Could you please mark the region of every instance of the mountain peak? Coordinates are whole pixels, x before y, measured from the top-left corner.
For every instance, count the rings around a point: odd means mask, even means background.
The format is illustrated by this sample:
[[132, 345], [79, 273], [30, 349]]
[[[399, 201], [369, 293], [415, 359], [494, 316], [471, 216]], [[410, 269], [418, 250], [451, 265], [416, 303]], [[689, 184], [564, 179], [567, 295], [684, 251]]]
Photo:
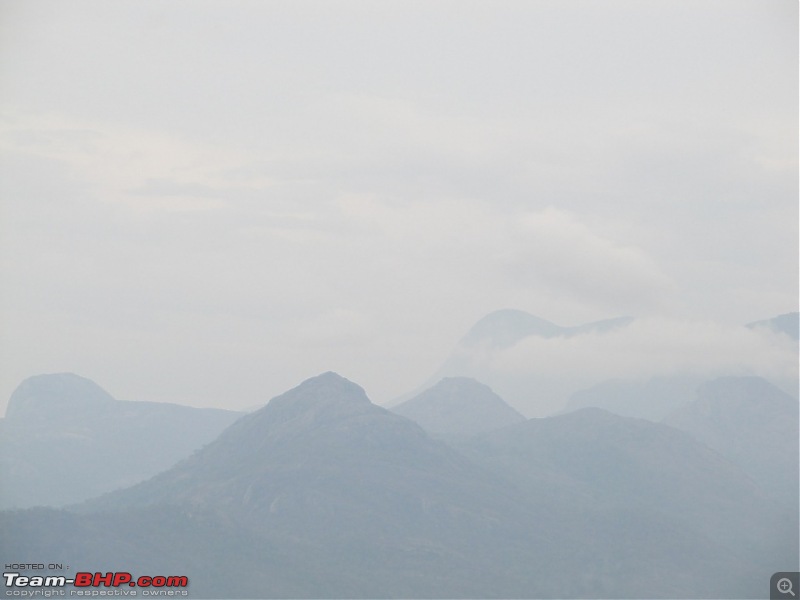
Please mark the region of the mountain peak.
[[372, 405], [363, 388], [334, 372], [328, 371], [304, 381], [294, 388], [272, 399], [267, 405], [271, 411], [282, 410], [291, 407], [302, 409], [325, 404]]
[[510, 406], [488, 386], [472, 378], [464, 377], [445, 377], [432, 387], [394, 408], [393, 412], [415, 421], [430, 433], [442, 435], [470, 435], [495, 429], [525, 420], [525, 417]]
[[478, 321], [468, 332], [461, 341], [461, 344], [469, 345], [490, 342], [493, 346], [502, 347], [509, 347], [527, 336], [534, 335], [545, 337], [552, 337], [561, 334], [562, 328], [551, 322], [533, 315], [521, 310], [511, 309], [503, 309], [489, 313]]
[[40, 374], [27, 378], [16, 388], [10, 397], [5, 418], [19, 418], [31, 416], [57, 416], [66, 411], [71, 412], [80, 408], [96, 407], [116, 401], [111, 395], [93, 381], [72, 373]]
[[602, 333], [628, 325], [634, 320], [630, 317], [620, 317], [602, 320], [576, 326], [561, 326], [542, 318], [533, 315], [521, 310], [511, 309], [503, 309], [489, 313], [478, 321], [461, 340], [459, 346], [469, 346], [488, 342], [493, 347], [501, 349], [510, 347], [527, 337], [532, 336], [548, 338], [577, 335], [593, 332]]
[[[321, 431], [333, 429], [354, 419], [366, 418], [387, 412], [372, 403], [360, 386], [333, 372], [327, 372], [306, 380], [297, 386], [272, 399], [260, 409], [243, 417], [222, 434], [218, 441], [227, 444], [229, 440], [236, 440], [236, 445], [243, 449], [245, 454], [260, 455], [262, 460], [267, 454], [258, 454], [265, 448], [267, 453], [275, 451], [273, 444], [282, 439], [290, 445], [296, 444], [301, 439], [308, 439], [307, 444], [314, 444], [320, 441]], [[237, 460], [246, 460], [241, 455]]]
[[[395, 488], [398, 497], [406, 492], [409, 479], [421, 479], [435, 492], [443, 468], [471, 469], [460, 455], [429, 438], [418, 425], [371, 403], [361, 387], [334, 373], [323, 373], [272, 399], [265, 407], [238, 420], [213, 441], [188, 459], [148, 481], [89, 502], [83, 508], [100, 508], [162, 504], [188, 504], [226, 511], [234, 507], [229, 515], [237, 520], [256, 515], [260, 525], [281, 528], [295, 526], [303, 528], [316, 518], [325, 520], [328, 528], [333, 513], [339, 522], [347, 512], [360, 521], [363, 517], [362, 508], [366, 511], [384, 507], [386, 498], [395, 497], [379, 487], [386, 482]], [[471, 471], [465, 482], [473, 480]]]

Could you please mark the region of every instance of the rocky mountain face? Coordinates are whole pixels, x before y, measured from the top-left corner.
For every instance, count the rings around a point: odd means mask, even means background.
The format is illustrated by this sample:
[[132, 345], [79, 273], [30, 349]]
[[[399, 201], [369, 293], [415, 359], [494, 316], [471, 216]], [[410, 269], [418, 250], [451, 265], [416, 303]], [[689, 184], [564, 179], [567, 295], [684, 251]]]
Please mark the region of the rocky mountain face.
[[192, 597], [440, 598], [753, 597], [763, 593], [765, 573], [791, 568], [798, 560], [796, 515], [772, 503], [738, 467], [690, 436], [669, 426], [588, 409], [561, 416], [520, 422], [450, 445], [430, 437], [418, 424], [372, 404], [360, 387], [333, 373], [325, 373], [273, 399], [267, 406], [238, 420], [207, 446], [152, 479], [84, 503], [71, 511], [35, 510], [0, 514], [4, 542], [18, 560], [67, 555], [85, 570], [169, 571], [190, 576]]
[[34, 376], [23, 381], [11, 396], [6, 415], [0, 422], [0, 479], [4, 484], [0, 489], [0, 508], [21, 508], [33, 506], [61, 506], [81, 501], [118, 488], [128, 486], [157, 474], [212, 440], [241, 415], [237, 412], [215, 409], [200, 409], [162, 403], [118, 401], [94, 382], [71, 373]]

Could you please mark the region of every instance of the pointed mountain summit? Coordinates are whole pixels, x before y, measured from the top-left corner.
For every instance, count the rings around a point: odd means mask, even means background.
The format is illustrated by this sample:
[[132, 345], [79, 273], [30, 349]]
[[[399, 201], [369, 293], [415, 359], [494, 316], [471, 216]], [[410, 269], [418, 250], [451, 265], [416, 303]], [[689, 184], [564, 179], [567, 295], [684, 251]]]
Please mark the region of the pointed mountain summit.
[[773, 511], [754, 483], [733, 465], [689, 435], [666, 426], [589, 408], [552, 418], [525, 421], [473, 437], [455, 446], [433, 439], [416, 423], [372, 404], [359, 386], [328, 372], [278, 396], [259, 411], [241, 418], [210, 444], [152, 479], [83, 504], [72, 511], [31, 510], [0, 513], [4, 541], [21, 556], [63, 556], [68, 548], [71, 561], [101, 571], [188, 573], [193, 596], [215, 598], [428, 598], [757, 597], [771, 568], [797, 563], [797, 516]]
[[454, 435], [465, 436], [485, 432], [523, 421], [526, 418], [509, 405], [489, 387], [471, 378], [463, 377], [449, 377], [443, 379], [433, 387], [391, 409], [395, 413], [415, 421], [431, 434], [450, 436]]
[[[524, 504], [514, 486], [478, 467], [444, 443], [431, 439], [418, 424], [371, 403], [361, 387], [334, 373], [324, 373], [271, 400], [265, 407], [240, 419], [214, 441], [183, 462], [145, 482], [80, 505], [80, 513], [112, 511], [117, 514], [172, 509], [219, 524], [264, 546], [257, 552], [279, 557], [261, 568], [270, 578], [270, 594], [310, 597], [365, 597], [408, 596], [413, 589], [429, 589], [436, 596], [463, 596], [471, 591], [487, 598], [498, 586], [498, 578], [481, 576], [509, 560], [519, 549], [502, 541], [515, 538], [523, 529], [534, 537], [557, 535], [557, 530]], [[525, 588], [517, 581], [498, 588], [516, 596]], [[256, 587], [238, 592], [247, 598], [263, 592]], [[297, 573], [282, 567], [297, 563]], [[524, 577], [526, 587], [534, 574]]]
[[[221, 434], [219, 438], [173, 468], [131, 488], [115, 492], [87, 503], [85, 509], [143, 506], [160, 504], [201, 507], [224, 512], [251, 526], [315, 536], [341, 534], [346, 523], [357, 529], [381, 529], [386, 523], [396, 523], [397, 514], [387, 519], [388, 514], [399, 510], [405, 522], [411, 513], [420, 511], [418, 524], [426, 521], [431, 506], [450, 507], [463, 515], [495, 511], [496, 483], [447, 445], [431, 439], [418, 424], [371, 403], [361, 387], [332, 372], [309, 379], [269, 402], [265, 407], [240, 419]], [[337, 524], [324, 523], [331, 512], [337, 513]], [[328, 531], [324, 534], [316, 530], [315, 525]]]
[[308, 379], [295, 388], [270, 400], [267, 406], [271, 406], [270, 413], [298, 413], [310, 410], [345, 410], [372, 405], [365, 392], [360, 386], [333, 372], [327, 372], [318, 376]]

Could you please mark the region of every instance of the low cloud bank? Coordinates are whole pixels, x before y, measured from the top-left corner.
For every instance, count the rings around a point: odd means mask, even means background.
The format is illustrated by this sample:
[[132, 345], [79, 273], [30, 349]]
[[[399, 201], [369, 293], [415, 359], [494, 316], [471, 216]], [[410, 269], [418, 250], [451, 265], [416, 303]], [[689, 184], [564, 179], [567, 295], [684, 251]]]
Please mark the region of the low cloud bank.
[[517, 408], [531, 416], [541, 416], [561, 409], [571, 393], [610, 379], [637, 380], [642, 381], [653, 377], [690, 376], [705, 379], [733, 375], [751, 375], [763, 377], [796, 396], [798, 376], [798, 345], [786, 335], [763, 329], [751, 329], [705, 321], [693, 321], [665, 318], [641, 318], [624, 327], [606, 332], [594, 332], [568, 337], [546, 338], [531, 336], [506, 349], [480, 347], [459, 349], [459, 362], [477, 377], [482, 377]]

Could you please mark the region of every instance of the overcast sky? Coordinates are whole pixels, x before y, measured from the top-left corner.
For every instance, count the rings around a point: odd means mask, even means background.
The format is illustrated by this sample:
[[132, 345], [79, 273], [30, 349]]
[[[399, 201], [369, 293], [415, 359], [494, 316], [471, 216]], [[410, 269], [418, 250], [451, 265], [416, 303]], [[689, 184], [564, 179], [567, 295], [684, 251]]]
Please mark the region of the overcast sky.
[[23, 377], [70, 370], [96, 381], [116, 397], [238, 408], [264, 401], [317, 373], [332, 369], [363, 386], [374, 401], [384, 403], [427, 380], [473, 323], [492, 310], [515, 307], [566, 326], [623, 315], [716, 327], [734, 326], [798, 309], [798, 5], [795, 0], [450, 2], [80, 1], [0, 0], [0, 409]]

